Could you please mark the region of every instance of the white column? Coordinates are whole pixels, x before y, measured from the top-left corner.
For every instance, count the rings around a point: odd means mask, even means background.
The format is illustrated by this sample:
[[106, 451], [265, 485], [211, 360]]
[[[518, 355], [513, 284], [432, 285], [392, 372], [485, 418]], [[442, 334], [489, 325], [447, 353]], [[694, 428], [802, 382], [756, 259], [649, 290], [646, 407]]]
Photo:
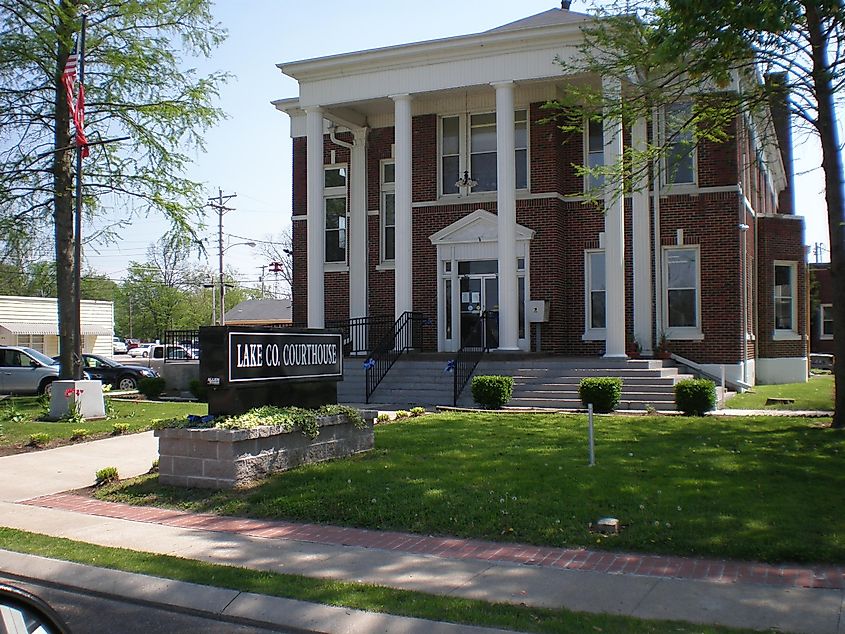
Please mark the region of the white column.
[[[646, 163], [641, 169], [641, 173], [635, 176], [632, 195], [632, 221], [634, 320], [633, 327], [634, 334], [644, 354], [651, 355], [653, 351], [652, 296], [651, 228], [649, 202], [649, 177]], [[637, 154], [646, 152], [647, 142], [647, 124], [645, 118], [639, 118], [634, 123], [632, 129], [632, 149]]]
[[[368, 240], [366, 147], [368, 128], [358, 128], [353, 130], [354, 142], [351, 152], [350, 169], [350, 203], [349, 207], [350, 223], [348, 240], [349, 248], [349, 318], [367, 317], [368, 295], [367, 247]], [[355, 329], [352, 333], [363, 333], [363, 329]]]
[[403, 312], [413, 310], [412, 231], [412, 121], [411, 96], [407, 94], [391, 96], [395, 103], [395, 216], [395, 319], [399, 318]]
[[324, 129], [322, 109], [318, 107], [306, 108], [307, 162], [307, 327], [312, 328], [324, 328], [325, 318], [324, 274], [325, 250], [324, 176], [323, 155], [323, 139]]
[[494, 82], [496, 93], [497, 168], [497, 208], [498, 254], [499, 322], [499, 350], [518, 350], [518, 312], [516, 246], [516, 205], [514, 108], [514, 82]]
[[[606, 268], [606, 350], [605, 357], [618, 358], [627, 358], [625, 347], [625, 276], [624, 253], [624, 195], [622, 178], [618, 178], [615, 182], [608, 183], [606, 187], [605, 200], [605, 246]], [[623, 145], [622, 119], [606, 111], [603, 123], [604, 145], [604, 164], [608, 166], [618, 164], [622, 157]], [[604, 79], [602, 87], [607, 98], [621, 100], [620, 81]]]

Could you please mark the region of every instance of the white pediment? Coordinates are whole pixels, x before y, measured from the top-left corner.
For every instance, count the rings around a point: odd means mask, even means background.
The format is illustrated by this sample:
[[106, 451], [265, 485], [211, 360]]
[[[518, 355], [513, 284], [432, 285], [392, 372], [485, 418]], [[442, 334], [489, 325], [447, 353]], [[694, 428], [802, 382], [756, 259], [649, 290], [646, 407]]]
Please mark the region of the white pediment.
[[[498, 242], [498, 224], [496, 215], [483, 209], [478, 209], [465, 216], [430, 236], [430, 240], [433, 245], [464, 244]], [[516, 242], [531, 240], [534, 236], [534, 231], [516, 223]]]

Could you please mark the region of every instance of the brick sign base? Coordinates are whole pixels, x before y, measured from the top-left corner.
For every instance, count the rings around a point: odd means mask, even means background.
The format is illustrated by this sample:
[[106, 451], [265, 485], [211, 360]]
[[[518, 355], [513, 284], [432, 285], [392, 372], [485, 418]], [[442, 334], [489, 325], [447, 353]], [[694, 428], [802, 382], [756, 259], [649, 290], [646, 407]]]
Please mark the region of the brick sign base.
[[318, 417], [319, 434], [313, 441], [297, 429], [287, 432], [276, 426], [264, 426], [246, 430], [204, 429], [157, 429], [155, 434], [159, 439], [159, 482], [164, 485], [216, 489], [231, 489], [253, 482], [274, 473], [282, 472], [299, 465], [339, 458], [370, 450], [374, 445], [373, 425], [376, 412], [366, 411], [361, 413], [367, 422], [365, 429], [358, 429], [343, 415]]

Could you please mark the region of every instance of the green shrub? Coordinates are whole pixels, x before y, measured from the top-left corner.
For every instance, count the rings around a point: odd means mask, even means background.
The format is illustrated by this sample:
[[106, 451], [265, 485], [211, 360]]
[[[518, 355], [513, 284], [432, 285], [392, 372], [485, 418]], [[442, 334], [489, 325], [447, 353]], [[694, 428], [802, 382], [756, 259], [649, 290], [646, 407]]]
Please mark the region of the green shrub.
[[713, 381], [705, 379], [687, 379], [679, 381], [674, 387], [676, 405], [676, 409], [688, 415], [702, 416], [707, 412], [713, 410], [716, 404], [716, 387]]
[[127, 423], [114, 423], [112, 427], [112, 435], [122, 435], [128, 432], [131, 426]]
[[194, 397], [200, 402], [207, 402], [208, 394], [208, 389], [206, 385], [201, 382], [197, 379], [192, 379], [189, 383], [189, 390]]
[[119, 479], [118, 469], [112, 466], [99, 469], [95, 474], [95, 485], [99, 486], [120, 480]]
[[500, 408], [508, 402], [511, 398], [513, 390], [513, 378], [508, 376], [490, 375], [485, 375], [472, 377], [471, 388], [471, 392], [474, 400], [482, 407], [488, 409], [496, 409]]
[[29, 436], [28, 446], [35, 447], [37, 448], [46, 446], [49, 442], [50, 438], [49, 434], [42, 432], [34, 433]]
[[141, 380], [139, 384], [138, 389], [141, 393], [149, 399], [154, 400], [158, 398], [165, 389], [165, 380], [160, 377], [148, 377]]
[[389, 423], [391, 419], [389, 414], [385, 412], [383, 412], [378, 415], [376, 419], [378, 423]]
[[78, 429], [73, 429], [71, 432], [70, 440], [74, 441], [79, 440], [83, 440], [92, 433], [88, 429], [80, 428]]
[[395, 413], [395, 419], [397, 420], [406, 418], [410, 417], [410, 412], [409, 412], [405, 410], [397, 410]]
[[412, 417], [416, 417], [424, 415], [426, 411], [424, 407], [415, 407], [410, 410], [410, 413]]
[[592, 403], [594, 411], [601, 413], [607, 413], [613, 411], [619, 403], [621, 397], [622, 385], [622, 379], [617, 377], [588, 377], [581, 380], [579, 387], [579, 395], [584, 406], [586, 406]]

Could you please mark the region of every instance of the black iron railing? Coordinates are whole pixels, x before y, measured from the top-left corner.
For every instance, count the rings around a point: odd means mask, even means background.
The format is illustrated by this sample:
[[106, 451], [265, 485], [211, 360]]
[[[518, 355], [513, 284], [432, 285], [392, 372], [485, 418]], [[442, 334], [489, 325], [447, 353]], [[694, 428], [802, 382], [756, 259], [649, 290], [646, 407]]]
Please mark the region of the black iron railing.
[[399, 357], [406, 351], [415, 348], [420, 350], [422, 343], [422, 329], [424, 318], [422, 313], [406, 311], [394, 322], [393, 327], [369, 352], [364, 366], [366, 371], [365, 392], [365, 402], [369, 404], [369, 399], [379, 384]]
[[[199, 337], [199, 330], [167, 330], [163, 334], [160, 340], [165, 346], [164, 362], [171, 361], [183, 361], [186, 359], [198, 359], [200, 354]], [[183, 354], [181, 349], [187, 351]]]
[[497, 318], [497, 314], [489, 314], [485, 311], [480, 315], [479, 319], [467, 335], [463, 337], [461, 348], [450, 363], [453, 374], [453, 406], [457, 406], [458, 399], [484, 354], [489, 351], [490, 341], [488, 323], [493, 321]]
[[356, 318], [326, 322], [326, 328], [340, 330], [343, 337], [343, 352], [345, 356], [357, 355], [366, 356], [372, 350], [392, 331], [395, 319], [391, 316], [367, 316], [369, 317]]

